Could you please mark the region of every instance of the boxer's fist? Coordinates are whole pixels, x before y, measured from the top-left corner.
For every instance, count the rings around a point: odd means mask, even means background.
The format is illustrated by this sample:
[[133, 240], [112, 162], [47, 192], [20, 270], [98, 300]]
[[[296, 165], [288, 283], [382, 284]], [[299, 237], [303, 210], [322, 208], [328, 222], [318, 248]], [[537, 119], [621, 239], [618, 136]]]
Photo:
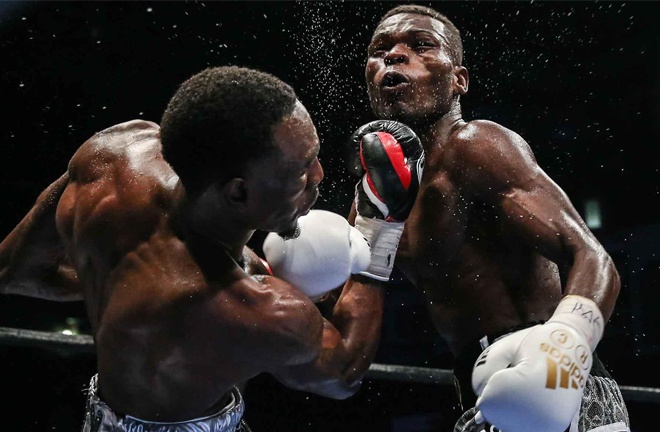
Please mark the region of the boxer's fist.
[[364, 235], [371, 247], [371, 258], [369, 267], [360, 274], [381, 281], [388, 281], [392, 271], [399, 242], [407, 218], [415, 202], [421, 179], [424, 161], [424, 152], [420, 141], [412, 129], [399, 122], [384, 120], [379, 120], [367, 124], [359, 128], [349, 139], [349, 144], [358, 156], [360, 167], [356, 172], [363, 176], [356, 186], [355, 203], [357, 213], [354, 226]]
[[423, 169], [424, 159], [424, 152], [420, 141], [412, 129], [397, 121], [378, 120], [360, 127], [349, 140], [359, 158], [360, 163], [358, 172], [362, 175], [362, 181], [358, 184], [356, 201], [358, 213], [366, 217], [375, 217], [393, 221], [405, 221], [415, 201]]
[[386, 133], [392, 136], [402, 148], [408, 157], [412, 159], [418, 159], [423, 158], [423, 149], [419, 139], [412, 129], [400, 122], [389, 120], [377, 120], [368, 123], [360, 127], [352, 134], [347, 143], [348, 155], [348, 168], [351, 173], [359, 177], [365, 175], [360, 156], [360, 147], [364, 136], [375, 133]]
[[495, 342], [482, 353], [475, 363], [472, 378], [472, 386], [478, 397], [476, 408], [486, 421], [507, 432], [533, 431], [538, 432], [562, 432], [566, 430], [580, 407], [582, 395], [592, 363], [592, 352], [602, 336], [603, 318], [595, 302], [579, 296], [567, 296], [560, 303], [552, 317], [544, 324], [518, 331]]
[[264, 240], [263, 251], [273, 275], [287, 281], [301, 290], [314, 301], [319, 300], [325, 293], [342, 285], [351, 274], [361, 272], [367, 268], [370, 258], [370, 248], [362, 234], [349, 224], [345, 218], [334, 213], [322, 210], [311, 210], [308, 214], [298, 219], [299, 228], [297, 236], [286, 239], [275, 233], [269, 233]]

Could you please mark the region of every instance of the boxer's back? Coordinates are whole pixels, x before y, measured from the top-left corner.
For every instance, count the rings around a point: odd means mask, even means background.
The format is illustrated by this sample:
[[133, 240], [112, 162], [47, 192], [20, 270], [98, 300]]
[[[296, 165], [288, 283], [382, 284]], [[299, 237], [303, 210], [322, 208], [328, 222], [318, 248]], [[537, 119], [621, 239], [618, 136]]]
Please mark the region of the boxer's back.
[[[231, 259], [220, 251], [214, 255], [213, 285], [191, 253], [188, 246], [179, 236], [175, 221], [183, 196], [178, 178], [161, 156], [158, 125], [149, 122], [132, 121], [109, 128], [87, 141], [73, 157], [69, 166], [70, 182], [63, 194], [57, 209], [58, 228], [83, 285], [86, 306], [93, 330], [98, 358], [100, 396], [117, 412], [151, 420], [173, 421], [211, 414], [225, 403], [223, 393], [239, 380], [257, 374], [256, 366], [228, 353], [246, 337], [247, 321], [228, 314], [218, 314], [218, 305], [235, 311], [239, 290], [219, 288], [234, 286], [242, 273]], [[268, 301], [266, 293], [251, 304]], [[236, 311], [237, 315], [247, 317], [252, 314]]]
[[57, 225], [68, 253], [74, 264], [83, 284], [89, 316], [94, 332], [98, 331], [102, 316], [116, 286], [115, 280], [118, 266], [141, 245], [148, 244], [153, 236], [163, 235], [168, 229], [168, 220], [175, 204], [177, 177], [160, 155], [160, 144], [157, 124], [136, 120], [114, 126], [96, 134], [82, 145], [72, 158], [68, 166], [69, 183], [62, 195], [57, 210]]

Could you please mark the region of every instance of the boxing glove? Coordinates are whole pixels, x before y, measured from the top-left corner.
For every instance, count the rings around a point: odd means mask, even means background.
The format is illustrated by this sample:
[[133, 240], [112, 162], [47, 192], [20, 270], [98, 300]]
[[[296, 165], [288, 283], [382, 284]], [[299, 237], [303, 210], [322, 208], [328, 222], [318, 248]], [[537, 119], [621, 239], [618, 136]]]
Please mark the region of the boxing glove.
[[484, 420], [505, 432], [563, 432], [569, 427], [580, 406], [585, 384], [592, 365], [592, 353], [603, 334], [603, 317], [598, 307], [592, 300], [579, 296], [570, 295], [563, 298], [550, 319], [544, 324], [521, 330], [500, 339], [484, 350], [475, 363], [472, 376], [472, 385], [477, 397], [477, 422]]
[[361, 206], [357, 211], [364, 216], [383, 218], [388, 221], [405, 221], [415, 201], [423, 170], [424, 160], [424, 151], [419, 139], [413, 130], [400, 122], [385, 120], [377, 120], [362, 126], [354, 133], [349, 140], [359, 159], [359, 174], [364, 181], [360, 189], [368, 195], [368, 199], [361, 198], [358, 202]]
[[290, 283], [302, 291], [313, 301], [318, 301], [326, 293], [342, 285], [350, 275], [367, 269], [370, 258], [370, 249], [367, 242], [359, 231], [350, 225], [343, 216], [324, 210], [311, 210], [308, 214], [299, 218], [297, 236], [285, 238], [275, 233], [269, 233], [264, 240], [263, 247], [264, 256], [274, 276], [278, 277]]
[[359, 157], [362, 177], [356, 186], [355, 201], [357, 214], [354, 226], [364, 235], [371, 247], [371, 258], [369, 268], [360, 274], [382, 281], [388, 281], [393, 268], [395, 255], [406, 220], [414, 204], [418, 191], [424, 164], [424, 151], [420, 141], [412, 129], [400, 122], [380, 120], [361, 126], [351, 137], [348, 143], [355, 143]]

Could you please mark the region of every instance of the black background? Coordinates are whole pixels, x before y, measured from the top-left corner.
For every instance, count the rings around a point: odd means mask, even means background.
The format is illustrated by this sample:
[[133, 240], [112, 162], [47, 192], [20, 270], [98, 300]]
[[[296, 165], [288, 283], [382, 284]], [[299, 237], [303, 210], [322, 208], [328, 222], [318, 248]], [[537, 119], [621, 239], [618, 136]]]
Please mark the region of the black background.
[[[167, 101], [182, 81], [207, 66], [231, 64], [267, 70], [293, 85], [315, 121], [322, 144], [320, 156], [326, 175], [317, 207], [347, 213], [354, 181], [346, 172], [342, 161], [344, 141], [356, 127], [371, 120], [364, 83], [365, 49], [379, 16], [400, 2], [0, 2], [0, 103], [4, 106], [0, 131], [0, 184], [3, 197], [0, 215], [0, 233], [8, 233], [27, 211], [40, 191], [64, 171], [71, 155], [92, 134], [113, 124], [136, 118], [158, 121]], [[463, 34], [464, 62], [470, 73], [470, 90], [462, 100], [465, 119], [487, 118], [516, 131], [528, 141], [540, 164], [565, 191], [583, 216], [586, 200], [599, 200], [604, 225], [593, 230], [615, 259], [624, 283], [617, 308], [600, 346], [601, 358], [622, 385], [660, 387], [657, 365], [660, 355], [660, 320], [655, 312], [660, 302], [660, 220], [659, 216], [660, 56], [659, 8], [656, 2], [419, 2], [435, 7], [453, 20]], [[404, 431], [449, 430], [458, 412], [453, 390], [447, 386], [405, 384], [370, 379], [356, 396], [340, 402], [289, 390], [262, 375], [247, 385], [247, 418], [255, 432], [270, 430], [309, 431], [359, 430]], [[95, 369], [93, 356], [0, 345], [0, 387], [8, 400], [1, 406], [3, 430], [24, 431], [78, 430], [84, 403], [83, 388]], [[386, 318], [377, 362], [448, 368], [450, 359], [445, 346], [432, 329], [420, 298], [397, 278], [388, 291]], [[87, 330], [81, 303], [60, 304], [13, 296], [0, 297], [0, 326], [50, 330], [71, 326]], [[633, 431], [650, 430], [654, 404], [629, 402]]]

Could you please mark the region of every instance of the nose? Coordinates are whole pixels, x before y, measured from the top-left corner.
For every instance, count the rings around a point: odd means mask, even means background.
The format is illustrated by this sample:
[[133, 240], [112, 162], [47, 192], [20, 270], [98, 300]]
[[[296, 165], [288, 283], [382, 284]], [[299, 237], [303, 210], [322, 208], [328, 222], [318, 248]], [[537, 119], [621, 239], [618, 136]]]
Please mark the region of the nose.
[[324, 171], [322, 167], [318, 158], [316, 157], [310, 169], [308, 177], [310, 184], [314, 187], [318, 186], [324, 177]]
[[408, 56], [406, 48], [401, 44], [397, 44], [392, 47], [387, 53], [384, 58], [385, 64], [389, 66], [394, 64], [407, 63], [408, 61]]

